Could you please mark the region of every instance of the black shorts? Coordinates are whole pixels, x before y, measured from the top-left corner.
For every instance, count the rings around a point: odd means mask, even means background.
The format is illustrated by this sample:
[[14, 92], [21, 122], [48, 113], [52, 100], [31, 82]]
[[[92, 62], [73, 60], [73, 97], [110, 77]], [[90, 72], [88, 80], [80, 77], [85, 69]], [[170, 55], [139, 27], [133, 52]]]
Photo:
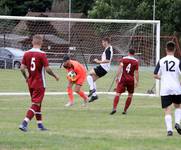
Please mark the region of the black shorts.
[[107, 71], [100, 65], [95, 68], [94, 69], [95, 72], [98, 77], [101, 77], [107, 74]]
[[181, 104], [181, 95], [170, 95], [166, 96], [161, 96], [161, 100], [162, 108], [166, 108], [172, 104], [173, 103], [177, 104]]

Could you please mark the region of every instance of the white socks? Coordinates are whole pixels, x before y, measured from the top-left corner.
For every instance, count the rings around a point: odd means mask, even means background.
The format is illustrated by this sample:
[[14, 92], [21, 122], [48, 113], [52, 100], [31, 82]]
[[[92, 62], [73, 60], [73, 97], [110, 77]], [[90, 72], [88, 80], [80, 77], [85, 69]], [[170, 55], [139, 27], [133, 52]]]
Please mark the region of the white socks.
[[[94, 88], [96, 91], [96, 83], [94, 81]], [[96, 92], [95, 92], [91, 95], [96, 96], [97, 96]]]
[[181, 116], [181, 109], [180, 108], [176, 108], [175, 111], [175, 123], [180, 124]]
[[94, 83], [93, 79], [91, 75], [88, 75], [87, 77], [87, 81], [89, 85], [91, 91], [92, 90], [94, 89]]
[[30, 121], [29, 118], [25, 117], [24, 120], [25, 121], [28, 123]]
[[168, 131], [173, 131], [172, 124], [172, 119], [171, 115], [165, 115], [165, 122], [167, 130]]
[[[87, 81], [90, 87], [90, 91], [91, 90], [95, 89], [96, 91], [96, 84], [93, 80], [92, 76], [90, 75], [87, 76]], [[95, 91], [92, 95], [95, 96], [97, 95]]]

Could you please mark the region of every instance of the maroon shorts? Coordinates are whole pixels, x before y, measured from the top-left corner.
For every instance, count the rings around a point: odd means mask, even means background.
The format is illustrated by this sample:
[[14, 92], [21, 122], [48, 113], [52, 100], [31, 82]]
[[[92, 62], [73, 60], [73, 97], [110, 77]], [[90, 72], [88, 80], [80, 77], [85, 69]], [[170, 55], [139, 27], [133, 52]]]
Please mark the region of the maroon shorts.
[[41, 87], [43, 88], [35, 89], [31, 88], [29, 89], [31, 97], [32, 102], [35, 103], [41, 103], [43, 100], [45, 92], [45, 88]]
[[134, 81], [124, 82], [126, 81], [120, 81], [117, 86], [116, 91], [118, 93], [124, 93], [127, 89], [128, 93], [132, 93], [130, 94], [134, 93]]

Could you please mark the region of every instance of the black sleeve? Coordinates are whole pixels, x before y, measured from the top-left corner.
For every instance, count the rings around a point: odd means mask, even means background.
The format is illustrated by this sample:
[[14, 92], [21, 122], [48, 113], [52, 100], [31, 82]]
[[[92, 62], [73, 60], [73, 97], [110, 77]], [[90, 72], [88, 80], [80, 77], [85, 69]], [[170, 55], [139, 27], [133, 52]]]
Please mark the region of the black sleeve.
[[181, 59], [180, 61], [179, 68], [181, 72]]
[[154, 73], [154, 74], [158, 74], [160, 67], [160, 62], [158, 62], [155, 68]]
[[110, 60], [111, 58], [111, 52], [110, 48], [111, 47], [107, 48], [105, 52], [106, 54], [106, 60]]

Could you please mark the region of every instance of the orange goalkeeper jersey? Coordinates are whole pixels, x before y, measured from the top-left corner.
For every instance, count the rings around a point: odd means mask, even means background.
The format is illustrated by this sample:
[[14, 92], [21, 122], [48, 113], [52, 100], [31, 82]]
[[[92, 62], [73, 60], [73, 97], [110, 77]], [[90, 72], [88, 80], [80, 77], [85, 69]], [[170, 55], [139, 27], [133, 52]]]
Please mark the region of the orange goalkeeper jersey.
[[77, 79], [83, 77], [87, 76], [86, 75], [86, 70], [84, 66], [80, 63], [79, 62], [74, 60], [70, 60], [72, 67], [71, 69], [67, 69], [67, 73], [68, 72], [73, 70], [77, 75], [76, 76]]

